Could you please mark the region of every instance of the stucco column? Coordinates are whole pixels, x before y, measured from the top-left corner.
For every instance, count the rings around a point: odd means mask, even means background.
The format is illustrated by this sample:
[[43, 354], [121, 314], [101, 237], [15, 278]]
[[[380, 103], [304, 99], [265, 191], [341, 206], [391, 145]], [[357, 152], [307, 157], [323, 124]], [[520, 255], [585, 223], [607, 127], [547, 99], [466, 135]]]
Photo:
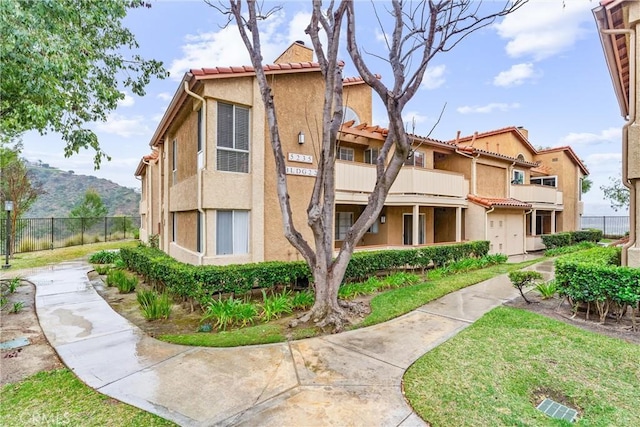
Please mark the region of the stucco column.
[[413, 246], [417, 246], [419, 243], [419, 205], [414, 205], [413, 208], [413, 218], [412, 216], [413, 224], [413, 229], [412, 242]]
[[557, 233], [556, 232], [556, 211], [554, 210], [552, 211], [551, 212], [551, 234]]
[[455, 222], [455, 241], [458, 242], [462, 241], [462, 208], [460, 207], [456, 207]]

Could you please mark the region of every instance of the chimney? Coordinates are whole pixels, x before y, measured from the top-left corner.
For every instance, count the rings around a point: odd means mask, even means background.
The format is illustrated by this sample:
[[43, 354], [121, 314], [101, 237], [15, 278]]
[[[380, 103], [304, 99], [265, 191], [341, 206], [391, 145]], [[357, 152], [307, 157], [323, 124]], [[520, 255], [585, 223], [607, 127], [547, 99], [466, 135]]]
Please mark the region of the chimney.
[[313, 62], [313, 50], [305, 45], [304, 41], [298, 40], [291, 44], [274, 62], [275, 64], [288, 63]]
[[528, 135], [529, 137], [528, 130], [521, 126], [518, 126], [517, 128], [520, 133], [524, 135], [524, 136], [528, 141]]

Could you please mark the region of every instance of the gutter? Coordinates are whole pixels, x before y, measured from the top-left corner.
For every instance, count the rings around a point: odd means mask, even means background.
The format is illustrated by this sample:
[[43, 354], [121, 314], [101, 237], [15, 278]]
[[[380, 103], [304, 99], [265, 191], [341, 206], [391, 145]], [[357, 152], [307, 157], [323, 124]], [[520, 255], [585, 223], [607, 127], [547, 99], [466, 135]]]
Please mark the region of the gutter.
[[635, 119], [636, 97], [636, 85], [638, 77], [636, 74], [636, 35], [634, 30], [630, 29], [621, 29], [617, 30], [611, 29], [600, 29], [600, 34], [611, 35], [629, 35], [630, 43], [629, 56], [629, 74], [630, 78], [629, 91], [629, 111], [623, 128], [622, 137], [622, 182], [624, 186], [628, 188], [630, 193], [629, 220], [630, 225], [629, 242], [622, 247], [622, 265], [627, 265], [628, 261], [628, 250], [635, 245], [637, 240], [636, 229], [636, 206], [637, 202], [635, 188], [630, 183], [628, 179], [628, 136], [629, 128]]
[[206, 142], [207, 116], [206, 99], [193, 92], [189, 88], [189, 83], [184, 80], [184, 87], [185, 93], [198, 100], [202, 103], [201, 107], [202, 111], [202, 125], [203, 163], [202, 167], [197, 166], [197, 209], [204, 219], [201, 224], [202, 230], [202, 236], [197, 236], [201, 240], [202, 250], [198, 254], [198, 264], [203, 266], [203, 260], [204, 256], [207, 252], [207, 225], [206, 214], [203, 207], [203, 175], [206, 164]]

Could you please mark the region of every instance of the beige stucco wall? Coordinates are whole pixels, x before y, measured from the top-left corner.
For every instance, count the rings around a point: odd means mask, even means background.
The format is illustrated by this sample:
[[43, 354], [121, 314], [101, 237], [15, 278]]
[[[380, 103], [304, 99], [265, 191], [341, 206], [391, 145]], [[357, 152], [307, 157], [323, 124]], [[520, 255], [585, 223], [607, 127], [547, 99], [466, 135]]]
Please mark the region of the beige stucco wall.
[[[344, 86], [343, 91], [343, 100], [344, 104], [354, 110], [358, 115], [361, 121], [365, 123], [372, 124], [372, 92], [370, 87], [365, 84], [353, 84], [351, 85]], [[386, 124], [379, 123], [378, 125], [385, 127]]]
[[474, 142], [474, 147], [485, 150], [501, 154], [515, 158], [520, 154], [528, 161], [533, 161], [533, 155], [529, 148], [524, 144], [520, 138], [516, 136], [513, 132], [508, 132], [484, 137], [480, 137]]
[[485, 215], [486, 209], [474, 203], [469, 203], [466, 213], [464, 217], [465, 221], [465, 239], [470, 241], [479, 240], [485, 240], [487, 237], [485, 233], [486, 222], [485, 221]]
[[476, 167], [477, 181], [477, 194], [489, 197], [507, 197], [507, 191], [506, 182], [508, 169], [484, 164], [478, 163]]
[[550, 175], [557, 175], [557, 180], [558, 190], [563, 191], [563, 212], [558, 214], [556, 224], [556, 232], [571, 231], [580, 229], [580, 195], [579, 180], [582, 174], [580, 169], [564, 151], [557, 151], [549, 153], [541, 153], [536, 156], [536, 160], [542, 161], [544, 165], [550, 168]]

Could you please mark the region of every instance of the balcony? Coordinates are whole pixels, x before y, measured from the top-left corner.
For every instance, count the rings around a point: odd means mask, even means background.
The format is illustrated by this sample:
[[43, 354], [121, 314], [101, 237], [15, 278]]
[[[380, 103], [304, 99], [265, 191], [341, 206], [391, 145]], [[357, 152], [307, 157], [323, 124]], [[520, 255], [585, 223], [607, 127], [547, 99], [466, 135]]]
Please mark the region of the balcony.
[[554, 187], [538, 185], [511, 185], [511, 197], [524, 202], [535, 204], [542, 204], [563, 205], [563, 193]]
[[[409, 195], [420, 195], [440, 197], [459, 198], [464, 200], [468, 192], [469, 184], [462, 174], [445, 171], [403, 166], [396, 180], [389, 191], [389, 200], [392, 196]], [[370, 193], [376, 181], [376, 167], [370, 164], [350, 162], [336, 161], [336, 188], [337, 192], [354, 193]]]

